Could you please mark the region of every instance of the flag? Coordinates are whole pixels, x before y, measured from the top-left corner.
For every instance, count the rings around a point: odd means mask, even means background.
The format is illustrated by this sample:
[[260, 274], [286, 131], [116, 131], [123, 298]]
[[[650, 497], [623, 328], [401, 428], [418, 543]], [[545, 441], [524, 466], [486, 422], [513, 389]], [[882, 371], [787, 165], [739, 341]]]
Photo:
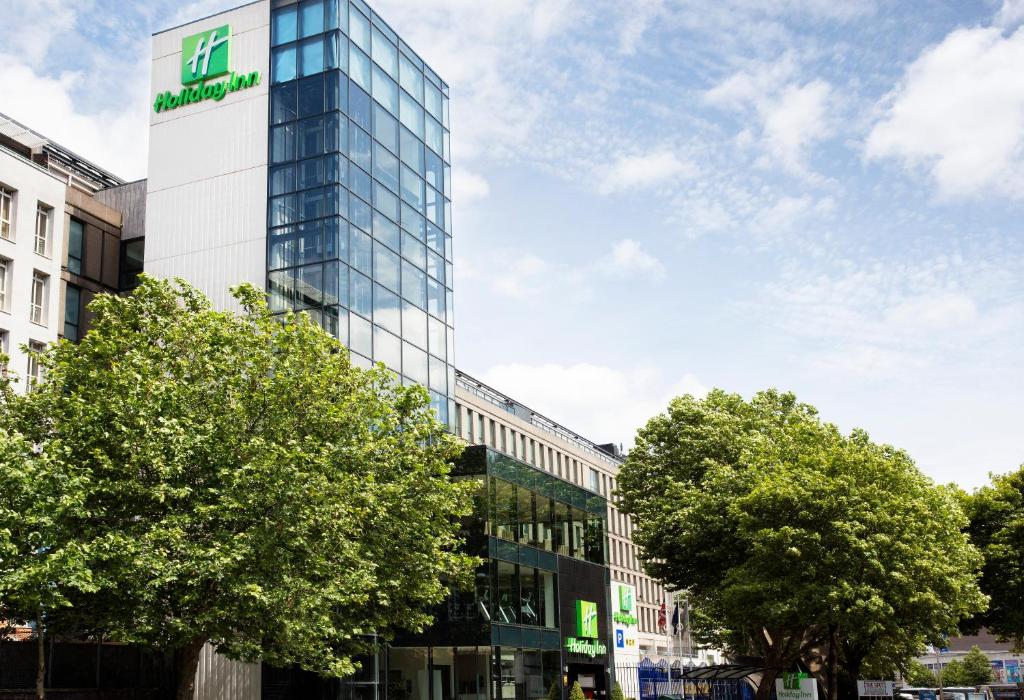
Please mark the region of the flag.
[[659, 632], [664, 633], [666, 630], [666, 607], [664, 602], [662, 602], [659, 609], [658, 618], [658, 624]]
[[678, 603], [676, 601], [672, 618], [673, 635], [678, 635], [680, 618], [680, 615]]

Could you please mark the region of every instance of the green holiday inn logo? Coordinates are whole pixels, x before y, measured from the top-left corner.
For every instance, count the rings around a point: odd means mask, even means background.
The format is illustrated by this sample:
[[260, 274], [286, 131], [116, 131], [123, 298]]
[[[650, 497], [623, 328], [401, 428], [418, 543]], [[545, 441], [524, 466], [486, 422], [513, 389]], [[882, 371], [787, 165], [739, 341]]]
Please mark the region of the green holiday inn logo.
[[[220, 101], [228, 93], [258, 85], [260, 81], [260, 73], [256, 70], [243, 75], [230, 70], [231, 25], [223, 25], [182, 38], [181, 72], [181, 83], [183, 87], [177, 94], [167, 90], [158, 94], [153, 105], [154, 111], [158, 113], [209, 99]], [[221, 80], [212, 80], [223, 76], [228, 76]]]
[[594, 639], [598, 637], [598, 613], [596, 603], [582, 600], [577, 600], [576, 606], [577, 618], [577, 628], [579, 637]]
[[618, 588], [619, 594], [619, 610], [624, 613], [628, 613], [632, 612], [634, 603], [633, 598], [633, 591], [625, 586], [621, 586]]
[[230, 38], [231, 34], [230, 25], [225, 25], [220, 27], [186, 37], [182, 40], [182, 84], [186, 85], [199, 81], [227, 74], [229, 70]]

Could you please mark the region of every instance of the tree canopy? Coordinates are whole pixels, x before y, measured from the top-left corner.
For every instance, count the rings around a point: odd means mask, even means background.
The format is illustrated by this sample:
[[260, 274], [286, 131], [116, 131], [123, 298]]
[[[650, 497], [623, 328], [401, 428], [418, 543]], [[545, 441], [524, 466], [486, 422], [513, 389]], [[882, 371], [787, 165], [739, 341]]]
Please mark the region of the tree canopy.
[[[791, 394], [765, 390], [748, 401], [716, 389], [705, 398], [679, 397], [643, 427], [618, 479], [622, 508], [634, 516], [636, 541], [648, 572], [689, 595], [696, 606], [692, 620], [696, 637], [736, 653], [761, 655], [770, 668], [782, 671], [800, 659], [820, 661], [831, 697], [838, 696], [839, 665], [847, 671], [843, 695], [856, 697], [855, 682], [863, 665], [884, 666], [887, 658], [906, 664], [927, 640], [954, 631], [960, 618], [985, 607], [976, 581], [981, 558], [962, 531], [967, 521], [952, 490], [938, 487], [920, 473], [906, 452], [872, 442], [862, 430], [846, 436]], [[760, 692], [767, 695], [775, 675], [770, 671], [762, 681]]]
[[991, 485], [980, 489], [966, 500], [970, 516], [969, 532], [973, 541], [983, 552], [985, 560], [981, 582], [982, 589], [991, 599], [989, 609], [976, 618], [976, 624], [985, 626], [992, 632], [1015, 642], [1015, 647], [1024, 649], [1024, 577], [1024, 466], [1010, 474], [993, 476]]
[[[55, 591], [64, 597], [46, 603], [71, 608], [80, 628], [100, 630], [110, 638], [180, 651], [178, 698], [190, 697], [199, 649], [208, 642], [230, 658], [293, 664], [327, 675], [350, 674], [354, 655], [367, 651], [369, 634], [390, 636], [400, 629], [419, 629], [430, 620], [429, 607], [444, 599], [450, 584], [466, 580], [476, 561], [460, 553], [457, 519], [472, 505], [465, 487], [449, 478], [450, 463], [460, 448], [434, 416], [424, 388], [404, 386], [382, 366], [365, 371], [352, 366], [344, 349], [305, 314], [271, 317], [260, 291], [246, 285], [235, 290], [244, 313], [215, 312], [202, 294], [184, 283], [144, 279], [130, 297], [98, 296], [92, 304], [93, 328], [78, 345], [60, 341], [40, 357], [48, 379], [24, 397], [9, 392], [0, 406], [0, 426], [20, 448], [20, 455], [0, 462], [0, 479], [11, 479], [21, 465], [35, 469], [71, 507], [53, 510], [61, 522], [43, 531], [45, 558], [72, 561], [89, 584]], [[0, 504], [0, 592], [19, 587], [18, 566], [33, 559], [32, 542], [15, 527], [17, 507]], [[58, 581], [64, 575], [53, 570], [39, 575]]]
[[990, 683], [993, 678], [993, 672], [989, 658], [984, 654], [978, 646], [973, 646], [969, 652], [961, 659], [955, 659], [946, 664], [942, 670], [941, 682], [944, 687], [963, 686], [978, 686]]

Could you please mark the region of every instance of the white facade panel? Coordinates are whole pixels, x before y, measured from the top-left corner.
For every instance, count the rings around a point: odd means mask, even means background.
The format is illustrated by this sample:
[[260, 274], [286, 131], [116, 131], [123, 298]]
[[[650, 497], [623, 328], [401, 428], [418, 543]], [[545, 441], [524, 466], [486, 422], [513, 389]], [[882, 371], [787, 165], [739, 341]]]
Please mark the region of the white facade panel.
[[225, 24], [231, 24], [230, 69], [238, 73], [261, 72], [259, 85], [227, 94], [219, 102], [210, 99], [158, 113], [151, 111], [149, 164], [146, 212], [146, 272], [159, 277], [182, 277], [208, 295], [217, 308], [238, 308], [227, 291], [230, 286], [247, 281], [264, 288], [266, 265], [266, 213], [269, 70], [269, 2], [264, 0], [154, 35], [151, 95], [169, 91], [176, 94], [181, 90], [181, 42], [184, 37]]
[[216, 653], [211, 645], [206, 645], [201, 652], [195, 681], [194, 700], [261, 700], [261, 669], [260, 664], [236, 662]]
[[[6, 261], [5, 299], [0, 314], [0, 330], [6, 331], [10, 371], [21, 379], [15, 387], [22, 391], [29, 360], [20, 347], [31, 342], [48, 343], [56, 341], [63, 327], [60, 275], [63, 257], [66, 186], [65, 182], [41, 168], [0, 148], [0, 185], [13, 192], [10, 239], [0, 238], [0, 258]], [[46, 276], [47, 284], [42, 325], [32, 322], [30, 313], [33, 276], [36, 271]], [[47, 255], [40, 255], [35, 252], [36, 213], [39, 204], [49, 208]]]

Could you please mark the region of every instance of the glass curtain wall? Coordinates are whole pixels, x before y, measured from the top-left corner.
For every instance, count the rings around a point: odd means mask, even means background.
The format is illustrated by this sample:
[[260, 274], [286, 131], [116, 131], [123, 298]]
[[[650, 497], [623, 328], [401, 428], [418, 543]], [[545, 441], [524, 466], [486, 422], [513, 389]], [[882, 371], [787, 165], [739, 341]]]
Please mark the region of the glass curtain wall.
[[268, 295], [273, 312], [305, 311], [350, 349], [355, 364], [383, 363], [408, 382], [425, 385], [441, 420], [448, 422], [454, 411], [454, 339], [448, 109], [448, 86], [361, 0], [305, 0], [272, 9], [271, 89], [268, 200]]

